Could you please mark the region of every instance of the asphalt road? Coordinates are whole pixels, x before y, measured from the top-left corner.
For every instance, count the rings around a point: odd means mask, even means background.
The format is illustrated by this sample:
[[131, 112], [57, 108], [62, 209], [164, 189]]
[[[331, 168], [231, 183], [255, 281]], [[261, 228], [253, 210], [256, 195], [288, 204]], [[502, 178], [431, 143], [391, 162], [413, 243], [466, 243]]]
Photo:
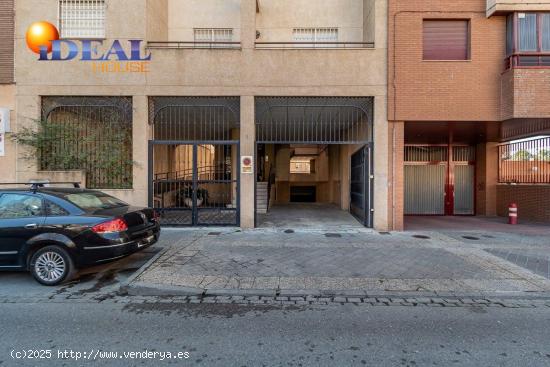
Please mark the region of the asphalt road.
[[[156, 303], [72, 302], [68, 301], [57, 303], [0, 303], [0, 323], [2, 331], [0, 342], [0, 366], [162, 366], [166, 365], [189, 366], [511, 366], [550, 366], [550, 309], [546, 307], [526, 309], [485, 308], [371, 307], [348, 305], [314, 306], [286, 308], [282, 306], [240, 306], [236, 305]], [[160, 353], [154, 358], [131, 358], [121, 353], [145, 352], [169, 352], [180, 359], [162, 360]], [[20, 356], [30, 350], [51, 351], [51, 356], [42, 351], [42, 359], [13, 359], [10, 355]], [[99, 359], [98, 351], [119, 353], [112, 359]], [[73, 354], [64, 359], [59, 351]]]

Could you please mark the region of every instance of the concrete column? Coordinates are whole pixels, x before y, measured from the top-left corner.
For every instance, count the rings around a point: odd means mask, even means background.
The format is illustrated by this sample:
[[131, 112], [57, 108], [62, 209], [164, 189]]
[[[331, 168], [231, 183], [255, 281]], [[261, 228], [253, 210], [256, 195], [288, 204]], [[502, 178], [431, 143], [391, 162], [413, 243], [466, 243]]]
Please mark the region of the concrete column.
[[132, 200], [132, 204], [146, 206], [148, 203], [148, 171], [149, 167], [148, 163], [148, 142], [149, 138], [148, 111], [148, 97], [139, 95], [133, 97], [133, 109], [132, 140], [133, 159], [134, 163], [133, 170], [133, 188], [134, 192]]
[[389, 190], [391, 183], [388, 179], [389, 156], [389, 152], [392, 147], [388, 134], [387, 105], [386, 96], [376, 96], [374, 104], [374, 229], [381, 231], [385, 231], [389, 230], [389, 213], [388, 206]]
[[241, 0], [241, 46], [243, 50], [254, 49], [255, 45], [256, 35], [256, 0]]
[[476, 215], [497, 216], [497, 194], [498, 172], [498, 143], [494, 142], [486, 142], [488, 143], [478, 144], [476, 151], [477, 155], [476, 164], [476, 205]]
[[389, 148], [389, 152], [391, 159], [390, 165], [391, 169], [389, 173], [391, 178], [392, 188], [389, 193], [390, 198], [389, 202], [390, 212], [389, 228], [401, 232], [404, 228], [404, 122], [389, 122], [389, 132], [392, 143]]
[[[240, 152], [241, 156], [255, 156], [255, 109], [253, 96], [241, 96], [241, 110], [240, 133]], [[240, 162], [238, 162], [237, 168], [240, 172], [240, 224], [242, 228], [254, 228], [255, 207], [255, 174], [243, 173], [241, 171]], [[254, 166], [257, 163], [254, 158]], [[245, 4], [247, 1], [243, 1]]]

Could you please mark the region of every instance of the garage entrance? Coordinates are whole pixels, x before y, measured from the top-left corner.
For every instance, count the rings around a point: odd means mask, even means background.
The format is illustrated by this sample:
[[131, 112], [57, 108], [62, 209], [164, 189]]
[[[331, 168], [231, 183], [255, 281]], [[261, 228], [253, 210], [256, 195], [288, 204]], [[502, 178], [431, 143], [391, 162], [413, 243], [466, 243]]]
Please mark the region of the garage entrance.
[[238, 226], [240, 218], [239, 207], [239, 177], [237, 168], [239, 159], [239, 98], [188, 98], [158, 97], [150, 99], [150, 115], [153, 139], [149, 143], [149, 205], [154, 207], [160, 212], [162, 225], [181, 226], [221, 226], [225, 225]]
[[[256, 139], [257, 143], [256, 190], [256, 221], [259, 226], [269, 223], [275, 226], [285, 223], [284, 216], [303, 217], [302, 226], [316, 222], [321, 227], [328, 226], [342, 214], [355, 223], [359, 222], [363, 226], [372, 227], [372, 128], [373, 98], [335, 97], [302, 98], [298, 97], [256, 97]], [[327, 210], [342, 212], [336, 216], [325, 216]], [[300, 226], [300, 221], [294, 221], [295, 225]]]
[[475, 215], [475, 170], [476, 150], [475, 146], [463, 146], [457, 145], [449, 146], [409, 145], [405, 148], [405, 159], [404, 174], [405, 188], [404, 192], [405, 200], [405, 215]]

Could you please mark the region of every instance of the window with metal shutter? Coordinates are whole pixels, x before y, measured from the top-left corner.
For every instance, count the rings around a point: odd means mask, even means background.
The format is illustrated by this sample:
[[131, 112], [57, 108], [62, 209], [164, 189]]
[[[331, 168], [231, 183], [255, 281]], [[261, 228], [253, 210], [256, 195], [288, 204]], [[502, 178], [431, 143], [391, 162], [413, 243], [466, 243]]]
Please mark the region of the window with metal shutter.
[[0, 0], [0, 84], [10, 84], [14, 82], [14, 0]]
[[424, 20], [423, 25], [423, 60], [468, 60], [470, 56], [469, 37], [469, 20]]

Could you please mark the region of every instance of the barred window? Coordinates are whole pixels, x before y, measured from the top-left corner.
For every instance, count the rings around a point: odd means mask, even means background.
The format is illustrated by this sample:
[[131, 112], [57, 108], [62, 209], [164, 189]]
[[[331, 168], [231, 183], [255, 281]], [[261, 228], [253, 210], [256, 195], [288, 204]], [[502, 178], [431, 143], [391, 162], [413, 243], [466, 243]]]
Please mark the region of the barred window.
[[105, 0], [60, 0], [59, 11], [59, 27], [62, 38], [105, 38], [105, 13], [106, 7]]
[[[233, 29], [217, 28], [194, 28], [194, 41], [202, 44], [197, 44], [196, 47], [206, 46], [207, 47], [222, 47], [227, 46], [222, 43], [218, 44], [217, 42], [232, 42], [233, 40]], [[215, 44], [207, 44], [211, 42], [215, 42]]]
[[42, 133], [42, 143], [38, 152], [39, 169], [49, 171], [84, 170], [86, 174], [86, 187], [96, 189], [132, 189], [132, 103], [131, 98], [123, 97], [42, 97], [43, 118], [40, 122], [40, 129]]

